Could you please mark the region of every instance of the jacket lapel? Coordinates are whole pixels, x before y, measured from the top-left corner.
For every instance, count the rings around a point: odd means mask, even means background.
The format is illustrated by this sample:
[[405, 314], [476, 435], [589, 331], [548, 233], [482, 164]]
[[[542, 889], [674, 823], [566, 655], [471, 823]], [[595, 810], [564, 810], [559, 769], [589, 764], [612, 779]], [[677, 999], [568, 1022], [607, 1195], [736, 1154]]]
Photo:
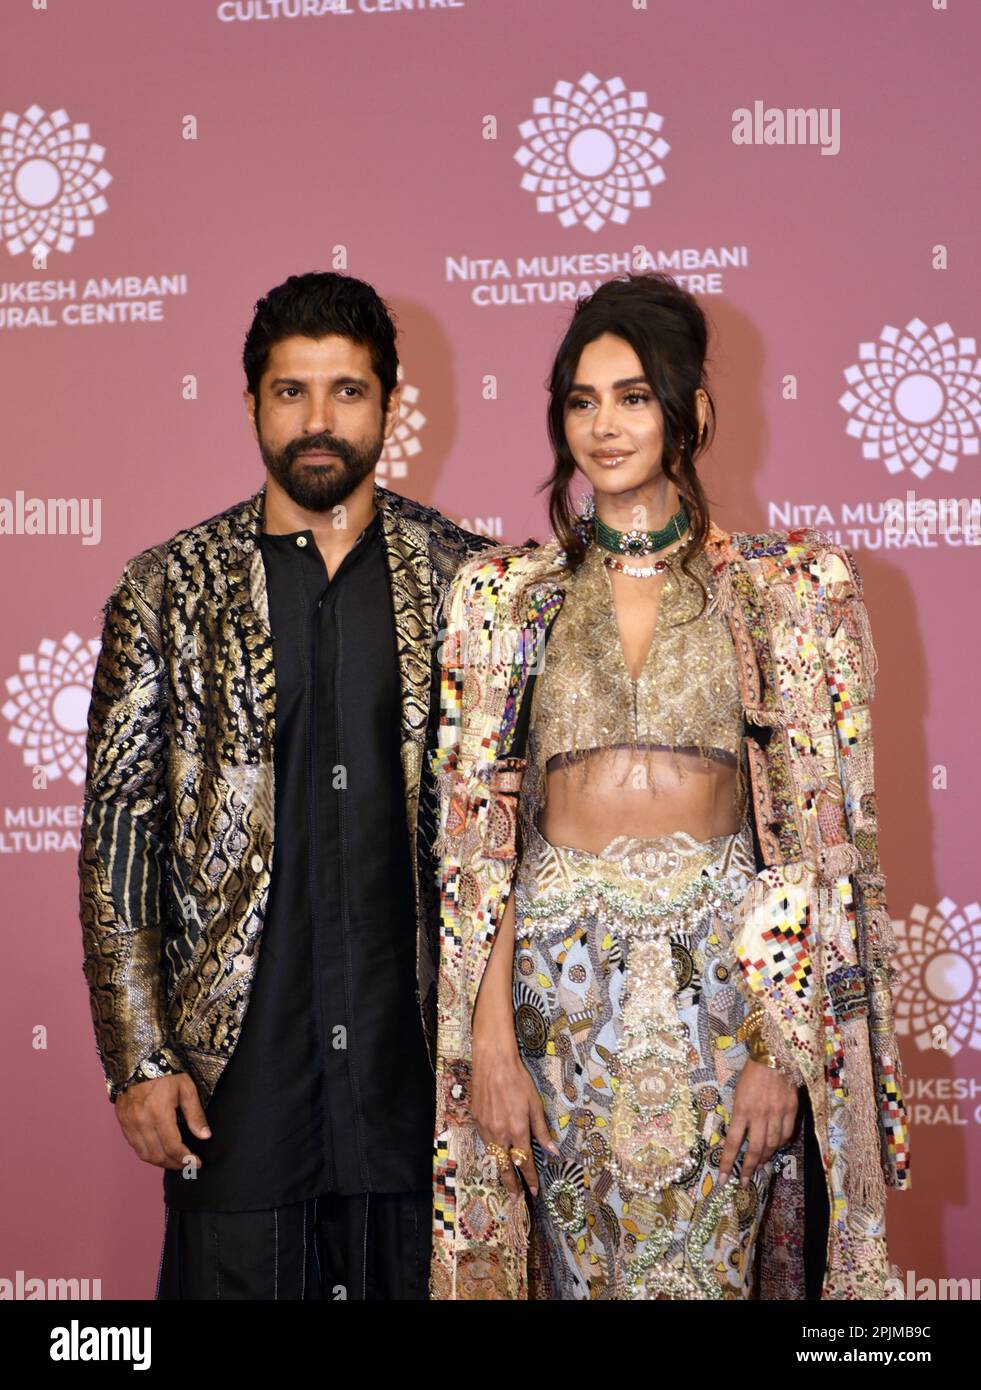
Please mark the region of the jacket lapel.
[[[247, 736], [252, 757], [221, 762], [222, 775], [250, 807], [261, 827], [260, 840], [270, 848], [273, 841], [273, 744], [275, 728], [275, 675], [264, 564], [258, 538], [261, 533], [265, 485], [258, 492], [227, 514], [226, 531], [218, 543], [227, 547], [227, 562], [224, 569], [225, 601], [216, 605], [213, 639], [216, 645], [207, 664], [209, 669], [220, 673], [231, 661], [239, 663], [244, 693], [241, 706], [250, 713], [249, 723], [239, 731]], [[217, 574], [212, 580], [218, 593]]]
[[229, 556], [225, 575], [227, 586], [227, 608], [231, 624], [241, 630], [241, 656], [244, 667], [244, 678], [253, 696], [256, 707], [262, 711], [268, 737], [274, 732], [275, 702], [271, 635], [265, 572], [259, 540], [261, 534], [265, 490], [265, 485], [230, 515], [228, 541]]
[[[766, 596], [755, 578], [746, 554], [734, 543], [732, 536], [711, 521], [705, 547], [718, 582], [715, 602], [727, 621], [735, 646], [744, 720], [744, 743], [748, 759], [757, 833], [765, 864], [798, 861], [804, 854], [785, 727], [787, 715], [773, 702], [780, 689], [775, 663], [773, 632], [767, 613]], [[771, 730], [763, 747], [749, 728]]]
[[415, 846], [418, 818], [420, 784], [432, 690], [432, 571], [426, 530], [405, 516], [400, 507], [398, 495], [376, 485], [374, 495], [381, 518], [390, 578], [399, 661], [401, 712], [401, 755], [405, 787], [406, 815], [411, 845]]

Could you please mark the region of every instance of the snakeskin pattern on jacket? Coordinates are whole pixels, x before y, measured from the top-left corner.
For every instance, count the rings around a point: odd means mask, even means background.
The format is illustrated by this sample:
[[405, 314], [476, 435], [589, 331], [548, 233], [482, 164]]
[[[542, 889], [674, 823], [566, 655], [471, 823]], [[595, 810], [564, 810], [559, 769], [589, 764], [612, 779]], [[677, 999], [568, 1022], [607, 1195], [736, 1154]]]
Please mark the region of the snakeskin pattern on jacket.
[[[274, 847], [275, 676], [264, 567], [260, 546], [265, 485], [254, 496], [130, 559], [105, 606], [103, 634], [88, 717], [87, 772], [79, 864], [84, 963], [97, 1044], [111, 1100], [133, 1082], [188, 1070], [208, 1101], [240, 1035], [258, 957]], [[375, 485], [391, 579], [401, 686], [401, 753], [417, 906], [417, 998], [431, 1060], [435, 1058], [435, 994], [438, 913], [432, 845], [437, 795], [423, 752], [435, 726], [433, 624], [451, 579], [463, 561], [492, 543], [457, 526], [438, 512]]]

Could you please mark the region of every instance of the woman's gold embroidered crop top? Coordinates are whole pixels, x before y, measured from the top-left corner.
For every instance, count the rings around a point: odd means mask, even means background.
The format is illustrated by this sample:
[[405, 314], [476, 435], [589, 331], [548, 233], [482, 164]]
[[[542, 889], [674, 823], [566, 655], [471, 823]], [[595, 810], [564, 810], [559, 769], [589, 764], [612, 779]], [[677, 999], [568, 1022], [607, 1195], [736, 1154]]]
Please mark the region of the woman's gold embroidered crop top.
[[[655, 632], [638, 679], [633, 681], [624, 659], [609, 574], [597, 546], [590, 546], [583, 562], [568, 578], [564, 600], [546, 644], [542, 665], [536, 677], [529, 731], [529, 759], [543, 769], [553, 758], [563, 763], [593, 750], [617, 747], [697, 750], [703, 756], [739, 766], [743, 723], [736, 654], [727, 622], [721, 613], [704, 611], [688, 623], [703, 607], [703, 591], [695, 578], [681, 571], [681, 551], [670, 562], [661, 589]], [[700, 550], [689, 563], [711, 597], [715, 587], [707, 557]]]

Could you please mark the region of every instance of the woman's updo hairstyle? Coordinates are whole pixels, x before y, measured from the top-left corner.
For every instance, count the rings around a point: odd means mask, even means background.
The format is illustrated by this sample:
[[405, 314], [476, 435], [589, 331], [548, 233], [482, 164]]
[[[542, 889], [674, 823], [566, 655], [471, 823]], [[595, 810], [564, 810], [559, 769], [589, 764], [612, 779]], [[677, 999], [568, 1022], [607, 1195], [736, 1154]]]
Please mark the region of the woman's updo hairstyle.
[[[663, 470], [675, 485], [690, 518], [691, 540], [681, 564], [687, 573], [688, 558], [702, 547], [710, 525], [707, 503], [694, 463], [711, 441], [715, 426], [715, 407], [704, 382], [708, 328], [705, 316], [693, 295], [679, 286], [669, 274], [647, 271], [611, 279], [590, 295], [578, 299], [572, 320], [557, 353], [548, 384], [547, 430], [555, 461], [553, 471], [538, 490], [549, 489], [549, 515], [553, 531], [565, 551], [568, 565], [574, 570], [583, 560], [590, 535], [573, 506], [569, 489], [578, 469], [565, 437], [566, 405], [582, 352], [589, 343], [607, 332], [624, 340], [633, 348], [664, 416]], [[708, 422], [699, 438], [695, 392], [701, 387], [708, 396]]]

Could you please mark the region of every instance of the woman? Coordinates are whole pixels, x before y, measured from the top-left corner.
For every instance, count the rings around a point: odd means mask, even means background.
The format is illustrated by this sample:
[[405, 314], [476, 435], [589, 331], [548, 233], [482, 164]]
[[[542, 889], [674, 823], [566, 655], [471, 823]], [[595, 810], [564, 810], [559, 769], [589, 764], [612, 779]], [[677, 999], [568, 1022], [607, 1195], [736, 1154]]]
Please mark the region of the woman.
[[[857, 572], [849, 555], [817, 531], [730, 537], [711, 521], [694, 463], [707, 441], [711, 400], [704, 384], [706, 321], [695, 300], [666, 276], [640, 275], [609, 282], [579, 304], [550, 376], [549, 432], [556, 462], [550, 481], [551, 543], [484, 553], [462, 569], [449, 596], [436, 771], [441, 783], [441, 923], [433, 1297], [605, 1298], [888, 1297], [884, 1185], [908, 1183], [905, 1118], [890, 1007], [889, 920], [877, 861], [868, 704], [875, 661]], [[569, 487], [578, 471], [593, 490], [581, 514], [573, 512]]]

